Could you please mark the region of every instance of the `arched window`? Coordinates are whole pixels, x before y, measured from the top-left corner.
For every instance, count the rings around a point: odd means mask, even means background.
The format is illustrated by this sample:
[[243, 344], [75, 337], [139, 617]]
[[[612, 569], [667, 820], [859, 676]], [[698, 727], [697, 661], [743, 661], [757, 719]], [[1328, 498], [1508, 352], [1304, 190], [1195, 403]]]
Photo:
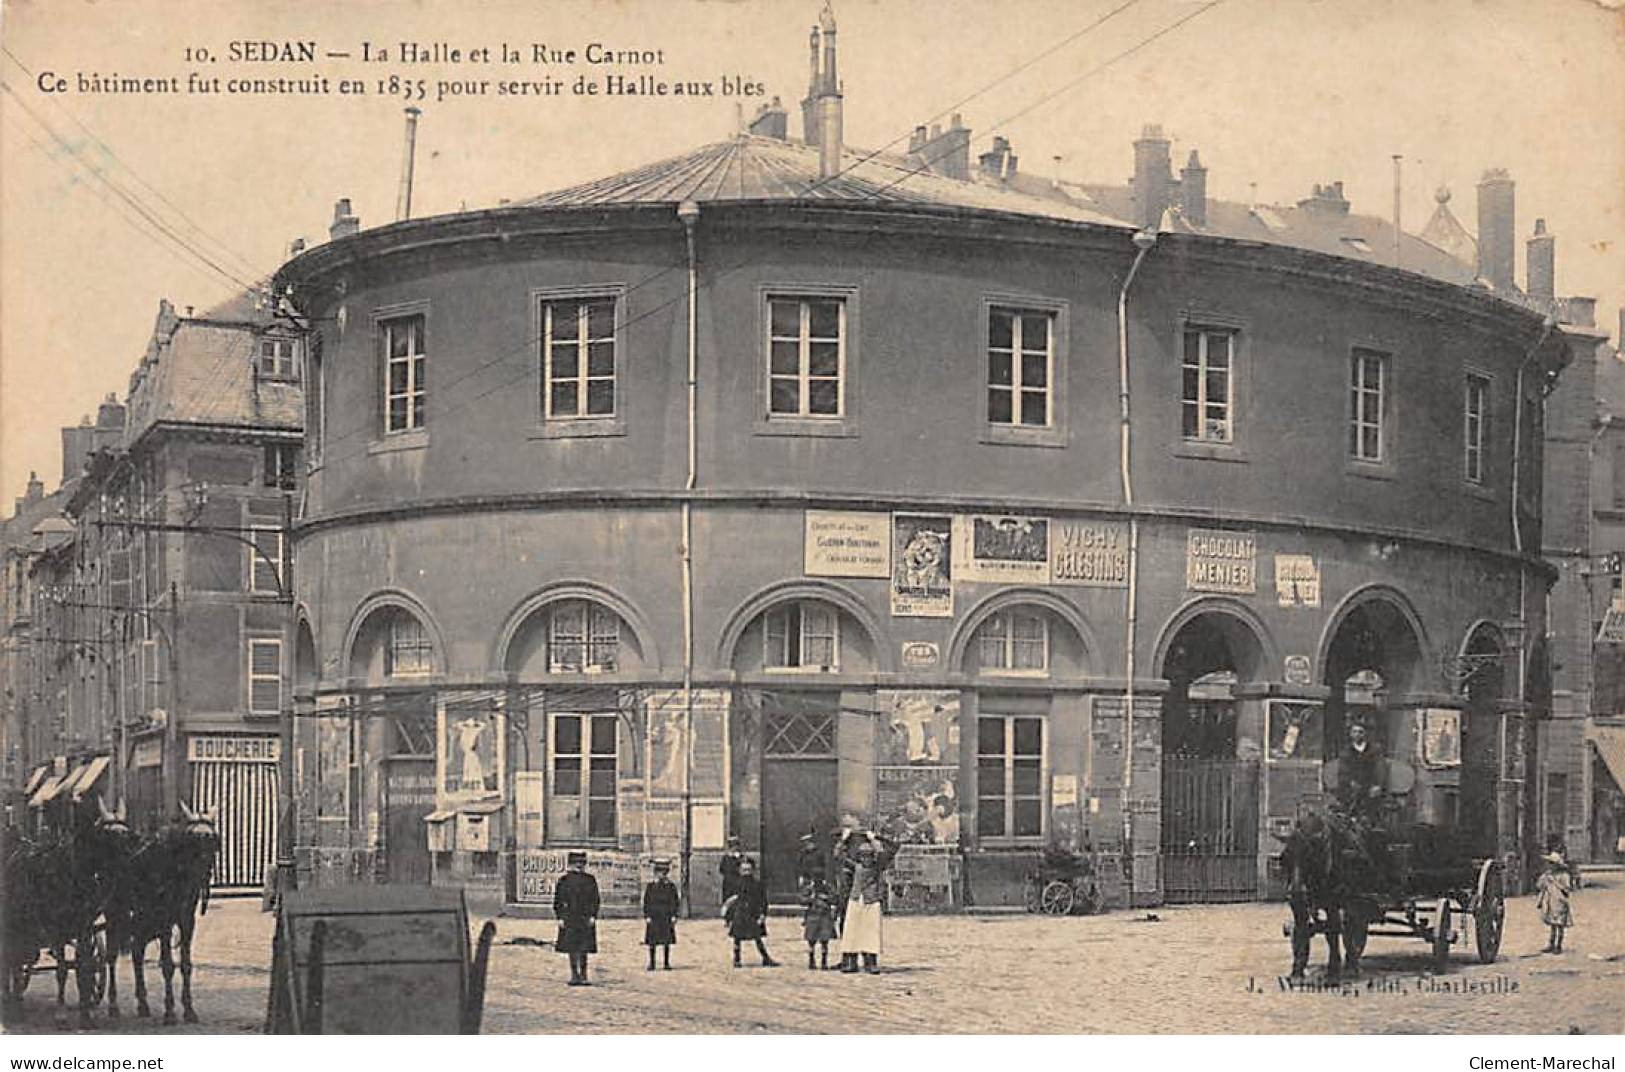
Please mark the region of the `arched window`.
[[620, 668], [621, 622], [616, 612], [601, 604], [583, 599], [568, 599], [552, 604], [548, 609], [548, 670], [553, 673], [614, 673]]
[[433, 643], [423, 623], [414, 615], [405, 611], [398, 611], [390, 616], [384, 651], [384, 673], [390, 677], [426, 676], [434, 672], [434, 650]]
[[1042, 674], [1049, 669], [1049, 624], [1047, 616], [1039, 609], [1027, 607], [1011, 607], [994, 612], [976, 631], [976, 645], [980, 670], [985, 672]]
[[801, 600], [780, 605], [766, 612], [763, 633], [763, 668], [785, 670], [834, 671], [839, 668], [840, 631], [838, 611], [834, 606], [811, 600]]

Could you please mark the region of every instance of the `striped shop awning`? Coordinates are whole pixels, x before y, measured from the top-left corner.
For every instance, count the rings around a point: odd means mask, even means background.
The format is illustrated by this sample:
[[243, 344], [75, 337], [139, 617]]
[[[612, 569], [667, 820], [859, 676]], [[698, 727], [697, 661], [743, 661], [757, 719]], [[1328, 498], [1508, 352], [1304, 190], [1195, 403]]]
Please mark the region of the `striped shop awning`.
[[66, 783], [61, 791], [70, 791], [74, 800], [80, 799], [91, 790], [106, 771], [111, 761], [109, 756], [99, 756], [92, 759], [78, 772], [78, 776]]
[[48, 769], [48, 764], [41, 764], [32, 770], [22, 790], [22, 795], [27, 796], [33, 793], [41, 783]]
[[213, 879], [213, 887], [261, 887], [274, 864], [277, 842], [278, 794], [278, 765], [266, 762], [192, 762], [194, 792], [192, 806], [200, 812], [214, 812], [221, 844]]
[[1618, 786], [1625, 789], [1625, 728], [1611, 727], [1594, 727], [1591, 731], [1592, 741]]

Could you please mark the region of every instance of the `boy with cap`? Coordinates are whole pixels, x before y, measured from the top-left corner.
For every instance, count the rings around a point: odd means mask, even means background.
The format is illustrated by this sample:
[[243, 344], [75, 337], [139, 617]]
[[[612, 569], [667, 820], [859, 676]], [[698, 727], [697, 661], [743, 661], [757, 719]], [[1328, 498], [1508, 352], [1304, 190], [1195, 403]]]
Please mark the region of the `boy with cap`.
[[719, 864], [719, 871], [721, 879], [721, 895], [724, 903], [738, 892], [741, 862], [744, 858], [740, 837], [730, 834], [726, 840], [726, 848]]
[[588, 977], [588, 956], [596, 952], [596, 919], [601, 907], [599, 891], [595, 878], [586, 872], [587, 852], [573, 849], [567, 854], [567, 871], [555, 886], [554, 911], [559, 923], [556, 944], [557, 950], [570, 956], [571, 986], [590, 985]]
[[656, 967], [656, 946], [661, 948], [664, 970], [671, 970], [670, 949], [675, 942], [675, 918], [679, 908], [679, 892], [669, 877], [670, 861], [657, 858], [653, 863], [655, 879], [646, 885], [643, 896], [642, 909], [646, 922], [645, 943], [648, 947], [648, 964], [646, 970], [653, 971]]

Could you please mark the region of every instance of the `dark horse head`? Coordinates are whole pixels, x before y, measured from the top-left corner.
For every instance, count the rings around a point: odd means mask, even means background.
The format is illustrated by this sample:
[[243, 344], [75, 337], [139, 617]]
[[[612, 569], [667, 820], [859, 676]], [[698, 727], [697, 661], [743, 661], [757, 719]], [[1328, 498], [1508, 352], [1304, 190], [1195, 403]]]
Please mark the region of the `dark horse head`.
[[1313, 934], [1324, 934], [1328, 943], [1327, 978], [1338, 978], [1346, 962], [1349, 974], [1358, 974], [1370, 911], [1368, 894], [1372, 883], [1369, 848], [1359, 826], [1347, 816], [1335, 811], [1306, 811], [1282, 839], [1281, 864], [1293, 917], [1290, 933], [1293, 953], [1292, 977], [1301, 977], [1306, 969]]

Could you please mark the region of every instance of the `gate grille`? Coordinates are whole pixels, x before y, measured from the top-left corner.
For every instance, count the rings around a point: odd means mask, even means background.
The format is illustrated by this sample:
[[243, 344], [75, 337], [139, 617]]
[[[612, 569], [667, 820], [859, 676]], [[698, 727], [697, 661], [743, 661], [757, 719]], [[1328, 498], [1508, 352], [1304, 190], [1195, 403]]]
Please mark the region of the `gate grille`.
[[1162, 875], [1165, 898], [1169, 903], [1197, 903], [1253, 900], [1257, 893], [1259, 768], [1256, 761], [1165, 757], [1163, 770], [1162, 833]]

